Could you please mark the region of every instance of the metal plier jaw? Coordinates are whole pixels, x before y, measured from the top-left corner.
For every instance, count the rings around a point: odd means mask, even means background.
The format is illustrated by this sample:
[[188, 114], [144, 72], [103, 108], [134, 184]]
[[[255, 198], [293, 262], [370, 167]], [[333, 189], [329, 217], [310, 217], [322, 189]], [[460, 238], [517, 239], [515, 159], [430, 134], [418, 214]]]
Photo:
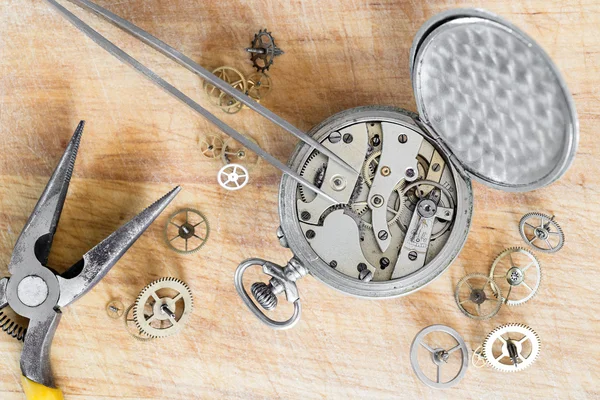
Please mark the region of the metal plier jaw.
[[67, 193], [84, 127], [83, 120], [77, 128], [52, 176], [21, 233], [15, 245], [9, 266], [10, 277], [0, 279], [0, 309], [8, 305], [18, 314], [30, 320], [21, 357], [21, 368], [24, 378], [24, 388], [35, 386], [40, 391], [41, 385], [50, 391], [55, 390], [60, 396], [49, 398], [63, 398], [58, 389], [49, 389], [55, 387], [50, 365], [50, 347], [61, 316], [61, 308], [67, 306], [89, 291], [100, 281], [174, 198], [180, 190], [180, 186], [175, 188], [83, 255], [82, 259], [61, 275], [46, 267], [53, 240]]

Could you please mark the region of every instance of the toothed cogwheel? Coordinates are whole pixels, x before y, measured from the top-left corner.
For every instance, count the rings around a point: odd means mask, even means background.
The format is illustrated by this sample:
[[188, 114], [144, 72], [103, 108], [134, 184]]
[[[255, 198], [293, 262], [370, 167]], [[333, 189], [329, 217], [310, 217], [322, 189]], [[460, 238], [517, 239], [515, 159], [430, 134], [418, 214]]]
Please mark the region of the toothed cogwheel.
[[489, 276], [500, 287], [500, 292], [496, 293], [508, 306], [520, 305], [530, 300], [538, 291], [542, 279], [541, 265], [535, 256], [529, 251], [523, 248], [517, 247], [513, 247], [505, 250], [497, 256], [492, 265]]
[[496, 315], [500, 309], [503, 303], [502, 295], [496, 295], [501, 293], [496, 283], [490, 278], [483, 274], [475, 273], [464, 276], [458, 283], [455, 290], [455, 301], [461, 312], [470, 318], [477, 320], [484, 320], [489, 319]]
[[250, 48], [245, 49], [251, 54], [251, 60], [256, 71], [263, 73], [268, 70], [274, 62], [274, 58], [283, 54], [284, 52], [276, 46], [275, 41], [271, 33], [264, 29], [255, 34]]
[[157, 338], [170, 336], [181, 331], [187, 322], [191, 314], [193, 307], [193, 299], [191, 291], [186, 283], [178, 279], [170, 277], [166, 277], [157, 280], [151, 283], [144, 288], [139, 295], [134, 305], [133, 312], [134, 320], [139, 331], [150, 338]]
[[200, 250], [208, 240], [210, 233], [210, 226], [207, 217], [199, 211], [191, 208], [185, 208], [177, 211], [168, 217], [165, 227], [165, 240], [168, 246], [173, 250], [182, 254], [189, 254], [194, 253]]
[[530, 366], [536, 359], [540, 353], [541, 343], [539, 337], [535, 331], [526, 325], [517, 323], [510, 323], [498, 327], [488, 334], [484, 341], [482, 354], [490, 365], [496, 369], [505, 372], [515, 372], [520, 371]]
[[544, 214], [536, 212], [532, 212], [524, 215], [521, 219], [519, 224], [519, 228], [521, 236], [526, 243], [540, 252], [549, 253], [553, 253], [558, 251], [563, 247], [565, 239], [564, 234], [559, 224], [554, 220], [554, 216], [548, 216]]

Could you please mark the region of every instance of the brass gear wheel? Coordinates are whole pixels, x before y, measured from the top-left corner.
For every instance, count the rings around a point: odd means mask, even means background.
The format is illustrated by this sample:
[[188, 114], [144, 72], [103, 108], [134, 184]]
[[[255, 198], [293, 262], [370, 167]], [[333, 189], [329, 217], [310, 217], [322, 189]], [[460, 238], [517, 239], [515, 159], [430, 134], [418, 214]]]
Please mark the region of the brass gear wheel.
[[165, 228], [165, 239], [168, 246], [173, 250], [182, 254], [189, 254], [194, 253], [200, 250], [208, 240], [210, 232], [210, 228], [208, 220], [200, 211], [190, 208], [185, 208], [177, 211], [169, 216]]
[[125, 319], [124, 318], [125, 327], [128, 333], [135, 339], [139, 341], [144, 342], [148, 341], [152, 339], [144, 334], [137, 326], [134, 319], [133, 315], [133, 311], [134, 303], [127, 308], [124, 313]]
[[255, 72], [249, 76], [247, 80], [248, 84], [247, 95], [256, 101], [259, 102], [265, 98], [271, 91], [273, 86], [272, 80], [267, 74], [259, 72]]
[[180, 280], [172, 277], [166, 277], [157, 280], [146, 286], [140, 293], [133, 307], [133, 315], [135, 323], [140, 332], [146, 336], [152, 338], [157, 338], [170, 336], [181, 331], [189, 319], [193, 308], [193, 297], [190, 289], [187, 284]]
[[541, 342], [539, 337], [535, 331], [526, 325], [518, 323], [510, 323], [498, 327], [488, 334], [483, 344], [482, 354], [490, 365], [496, 369], [505, 372], [518, 372], [530, 366], [537, 358], [539, 354], [541, 346]]
[[[212, 103], [220, 108], [225, 112], [230, 114], [234, 114], [238, 112], [243, 108], [243, 104], [231, 96], [222, 91], [215, 86], [207, 82], [204, 82], [204, 89], [211, 102]], [[222, 66], [212, 71], [213, 74], [243, 93], [247, 93], [248, 87], [246, 79], [241, 72], [234, 68], [226, 66]]]
[[215, 135], [210, 135], [203, 137], [200, 141], [200, 151], [206, 158], [213, 159], [219, 158], [221, 155], [223, 150], [224, 144], [223, 140], [219, 136]]

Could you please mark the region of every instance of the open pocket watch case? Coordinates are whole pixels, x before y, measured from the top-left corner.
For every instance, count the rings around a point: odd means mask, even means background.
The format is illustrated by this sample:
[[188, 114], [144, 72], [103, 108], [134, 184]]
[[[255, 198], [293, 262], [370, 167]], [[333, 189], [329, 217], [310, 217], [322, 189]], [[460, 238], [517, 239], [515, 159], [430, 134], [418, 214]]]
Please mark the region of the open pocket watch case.
[[[240, 263], [235, 278], [236, 289], [250, 310], [272, 328], [289, 328], [299, 320], [301, 309], [296, 281], [309, 273], [330, 287], [351, 295], [368, 298], [390, 298], [405, 295], [420, 289], [441, 275], [459, 254], [467, 238], [473, 207], [472, 179], [501, 190], [521, 192], [534, 190], [552, 183], [564, 174], [574, 159], [578, 140], [578, 122], [573, 100], [559, 72], [546, 53], [527, 35], [503, 19], [483, 10], [459, 9], [439, 14], [425, 23], [414, 39], [410, 55], [410, 72], [419, 114], [389, 107], [373, 106], [355, 108], [336, 114], [311, 130], [310, 135], [341, 157], [358, 172], [351, 172], [303, 143], [297, 145], [288, 165], [337, 201], [333, 203], [283, 175], [280, 187], [279, 201], [280, 227], [277, 234], [282, 245], [291, 249], [294, 256], [285, 267], [260, 259], [250, 259]], [[273, 310], [277, 305], [277, 296], [283, 293], [294, 306], [294, 313], [287, 321], [274, 321], [261, 310]], [[256, 304], [245, 289], [242, 280], [245, 270], [259, 265], [270, 278], [269, 284], [257, 282], [250, 288]]]

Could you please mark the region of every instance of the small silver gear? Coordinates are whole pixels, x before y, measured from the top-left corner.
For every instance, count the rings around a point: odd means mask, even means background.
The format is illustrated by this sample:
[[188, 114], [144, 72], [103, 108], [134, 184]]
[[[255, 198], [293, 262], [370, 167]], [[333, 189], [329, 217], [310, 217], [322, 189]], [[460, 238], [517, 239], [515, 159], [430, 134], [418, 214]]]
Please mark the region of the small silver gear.
[[541, 252], [548, 253], [553, 253], [558, 251], [563, 247], [565, 239], [564, 234], [559, 224], [554, 220], [554, 216], [548, 216], [544, 214], [536, 212], [531, 212], [522, 217], [519, 224], [519, 229], [521, 236], [526, 243], [530, 246]]
[[[468, 349], [464, 341], [457, 331], [445, 325], [432, 325], [421, 330], [414, 339], [411, 345], [410, 354], [410, 359], [413, 370], [419, 379], [425, 384], [433, 388], [444, 389], [454, 386], [460, 382], [465, 375], [468, 365]], [[426, 336], [432, 333], [438, 333], [440, 332], [445, 333], [453, 338], [456, 343], [454, 346], [448, 349], [439, 345], [429, 345], [426, 341]], [[460, 368], [454, 377], [447, 381], [443, 381], [442, 369], [450, 360], [454, 355], [459, 353]], [[419, 362], [419, 351], [422, 347], [429, 353], [427, 357], [436, 368], [436, 375], [435, 379], [430, 378], [424, 371], [432, 372], [432, 369], [423, 368]], [[442, 336], [438, 334], [436, 337], [437, 341]]]
[[496, 369], [505, 372], [515, 372], [520, 371], [528, 367], [535, 361], [539, 354], [541, 346], [541, 342], [536, 332], [526, 325], [517, 323], [510, 323], [498, 327], [488, 334], [483, 344], [482, 354], [491, 366]]
[[[501, 291], [496, 294], [503, 299], [508, 306], [520, 305], [530, 300], [538, 291], [542, 278], [541, 265], [535, 256], [529, 250], [519, 247], [514, 247], [506, 249], [498, 255], [494, 261], [490, 270], [490, 277], [497, 284]], [[506, 293], [505, 297], [502, 295]]]
[[190, 208], [185, 208], [177, 211], [168, 217], [165, 229], [165, 239], [168, 246], [173, 250], [182, 254], [189, 254], [194, 253], [200, 250], [208, 240], [210, 232], [210, 228], [208, 220], [200, 211]]
[[185, 326], [191, 314], [193, 307], [193, 296], [187, 284], [180, 280], [172, 277], [166, 277], [157, 280], [146, 286], [140, 293], [134, 305], [133, 312], [134, 320], [139, 331], [151, 338], [167, 337], [177, 333]]
[[[503, 303], [503, 301], [500, 290], [496, 283], [489, 277], [483, 274], [475, 273], [464, 276], [458, 283], [455, 290], [455, 300], [460, 311], [468, 317], [477, 320], [486, 320], [491, 318], [497, 314]], [[464, 306], [469, 303], [468, 307]]]

